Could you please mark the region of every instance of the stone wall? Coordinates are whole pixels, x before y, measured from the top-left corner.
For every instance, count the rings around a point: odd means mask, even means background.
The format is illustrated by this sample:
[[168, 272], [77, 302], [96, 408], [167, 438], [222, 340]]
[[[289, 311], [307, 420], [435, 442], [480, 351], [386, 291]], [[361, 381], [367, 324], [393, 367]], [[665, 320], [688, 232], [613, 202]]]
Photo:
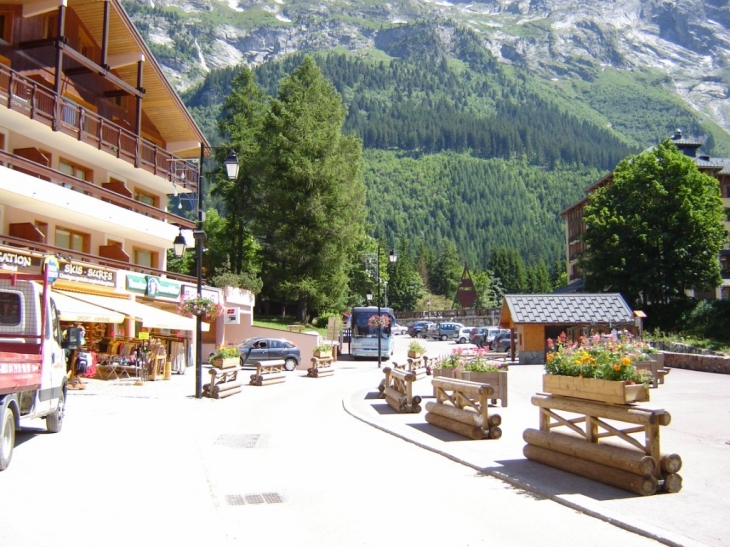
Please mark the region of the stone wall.
[[687, 353], [665, 352], [665, 366], [672, 368], [680, 368], [708, 372], [726, 374], [730, 374], [730, 356], [710, 355], [706, 355]]

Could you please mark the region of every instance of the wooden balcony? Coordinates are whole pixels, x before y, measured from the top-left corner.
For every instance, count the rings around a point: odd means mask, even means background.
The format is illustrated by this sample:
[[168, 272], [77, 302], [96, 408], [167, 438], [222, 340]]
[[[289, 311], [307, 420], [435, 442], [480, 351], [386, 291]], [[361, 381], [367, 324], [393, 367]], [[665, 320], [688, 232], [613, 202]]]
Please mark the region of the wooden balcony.
[[91, 182], [82, 180], [16, 155], [0, 150], [0, 164], [19, 171], [31, 176], [37, 177], [82, 193], [95, 198], [155, 219], [185, 228], [195, 228], [196, 222], [135, 200], [127, 194], [118, 193], [113, 190], [95, 184]]
[[30, 118], [64, 133], [153, 174], [173, 180], [184, 180], [187, 187], [193, 192], [197, 192], [198, 170], [197, 164], [182, 159], [170, 153], [149, 141], [81, 106], [66, 98], [57, 95], [50, 89], [26, 77], [4, 65], [0, 64], [0, 105], [21, 113]]

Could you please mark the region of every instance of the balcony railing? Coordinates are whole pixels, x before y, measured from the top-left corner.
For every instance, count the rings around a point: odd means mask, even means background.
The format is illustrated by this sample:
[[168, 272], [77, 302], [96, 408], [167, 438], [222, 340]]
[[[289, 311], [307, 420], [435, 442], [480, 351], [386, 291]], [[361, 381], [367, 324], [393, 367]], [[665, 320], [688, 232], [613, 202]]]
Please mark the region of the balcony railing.
[[185, 228], [192, 228], [196, 226], [195, 222], [179, 216], [135, 200], [131, 198], [81, 179], [69, 175], [7, 152], [0, 150], [0, 163], [7, 167], [20, 170], [25, 173], [47, 180], [65, 187], [123, 208], [165, 222]]
[[0, 104], [60, 131], [147, 171], [170, 180], [184, 180], [190, 191], [197, 192], [198, 169], [196, 164], [182, 159], [168, 152], [154, 144], [66, 98], [57, 95], [50, 89], [26, 77], [6, 66], [0, 64]]
[[52, 255], [59, 254], [63, 256], [67, 256], [79, 262], [98, 265], [120, 270], [133, 271], [138, 273], [160, 277], [165, 276], [169, 279], [190, 283], [197, 283], [196, 277], [138, 265], [122, 261], [102, 257], [42, 243], [4, 235], [0, 235], [0, 244], [11, 247]]

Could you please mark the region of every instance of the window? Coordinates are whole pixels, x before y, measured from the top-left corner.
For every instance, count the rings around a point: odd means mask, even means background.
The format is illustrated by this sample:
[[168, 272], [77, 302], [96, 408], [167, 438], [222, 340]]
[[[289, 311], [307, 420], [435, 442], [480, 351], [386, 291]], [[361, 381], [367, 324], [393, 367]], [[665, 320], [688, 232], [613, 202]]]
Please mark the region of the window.
[[93, 172], [86, 168], [78, 165], [68, 160], [64, 159], [59, 159], [59, 171], [68, 175], [73, 176], [79, 179], [87, 181], [91, 181]]
[[54, 13], [54, 15], [48, 15], [43, 18], [43, 39], [53, 38], [57, 36], [57, 17]]
[[21, 320], [21, 295], [16, 293], [0, 293], [0, 325], [7, 326], [15, 326], [20, 324]]
[[11, 43], [12, 41], [12, 26], [13, 20], [12, 13], [6, 12], [0, 12], [0, 38], [6, 42]]
[[79, 252], [88, 253], [90, 245], [89, 244], [90, 238], [89, 234], [86, 234], [69, 229], [57, 227], [55, 231], [55, 246]]
[[730, 300], [730, 287], [726, 286], [721, 288], [721, 299], [724, 300]]
[[134, 248], [134, 264], [151, 268], [157, 267], [157, 257], [158, 253], [151, 251], [143, 249], [138, 249]]
[[140, 190], [136, 188], [133, 196], [135, 200], [150, 206], [157, 207], [158, 197]]

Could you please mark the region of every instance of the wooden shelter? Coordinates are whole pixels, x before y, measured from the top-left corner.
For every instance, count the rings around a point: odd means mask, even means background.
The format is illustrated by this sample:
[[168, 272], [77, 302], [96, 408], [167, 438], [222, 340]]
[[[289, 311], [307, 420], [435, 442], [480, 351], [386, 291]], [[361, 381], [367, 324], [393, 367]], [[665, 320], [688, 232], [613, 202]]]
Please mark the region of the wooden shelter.
[[581, 336], [609, 332], [615, 328], [635, 332], [635, 315], [621, 295], [617, 293], [603, 293], [597, 294], [580, 293], [576, 294], [554, 294], [504, 295], [499, 327], [512, 329], [514, 333], [513, 349], [517, 349], [520, 364], [529, 364], [544, 363], [547, 349], [547, 338], [555, 338], [563, 332], [571, 339], [577, 339]]

